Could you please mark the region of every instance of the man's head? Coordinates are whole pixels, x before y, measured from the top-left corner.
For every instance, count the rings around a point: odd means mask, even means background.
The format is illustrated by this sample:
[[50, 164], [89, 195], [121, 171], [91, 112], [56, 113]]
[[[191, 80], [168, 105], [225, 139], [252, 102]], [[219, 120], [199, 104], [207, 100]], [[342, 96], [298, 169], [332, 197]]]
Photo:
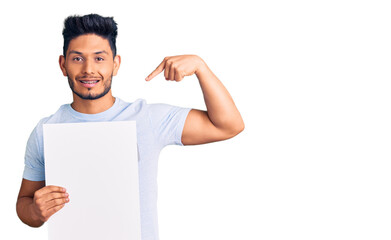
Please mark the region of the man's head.
[[113, 18], [105, 18], [95, 14], [83, 16], [73, 16], [69, 17], [65, 20], [63, 33], [64, 39], [64, 55], [60, 57], [59, 61], [61, 69], [64, 75], [68, 77], [68, 81], [74, 95], [74, 100], [76, 96], [84, 100], [94, 100], [104, 97], [108, 92], [111, 97], [111, 88], [112, 76], [116, 76], [120, 63], [120, 56], [116, 54], [116, 49], [115, 42], [117, 34], [117, 28]]

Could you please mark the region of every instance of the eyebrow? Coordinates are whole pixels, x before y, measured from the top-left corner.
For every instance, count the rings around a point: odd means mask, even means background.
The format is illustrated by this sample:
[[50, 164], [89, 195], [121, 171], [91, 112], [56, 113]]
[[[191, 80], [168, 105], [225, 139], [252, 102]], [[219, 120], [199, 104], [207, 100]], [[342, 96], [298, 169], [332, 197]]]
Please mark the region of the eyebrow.
[[104, 49], [103, 51], [99, 51], [94, 53], [95, 54], [107, 54], [108, 56], [108, 54]]
[[[69, 56], [70, 54], [74, 54], [83, 55], [83, 53], [78, 51], [72, 50], [69, 52]], [[93, 53], [97, 55], [98, 54], [107, 54], [108, 56], [108, 53], [104, 50], [100, 51]]]
[[72, 50], [69, 52], [69, 56], [71, 54], [77, 54], [82, 55], [82, 53], [77, 51]]

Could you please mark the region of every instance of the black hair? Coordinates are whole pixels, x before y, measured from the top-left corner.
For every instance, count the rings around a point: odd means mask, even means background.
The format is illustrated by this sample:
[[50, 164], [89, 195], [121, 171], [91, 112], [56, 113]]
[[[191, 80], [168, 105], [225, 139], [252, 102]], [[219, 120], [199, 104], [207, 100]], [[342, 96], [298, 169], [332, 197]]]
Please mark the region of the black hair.
[[63, 32], [62, 32], [64, 40], [63, 53], [64, 57], [66, 57], [66, 53], [71, 40], [79, 36], [86, 34], [95, 34], [108, 40], [113, 54], [113, 57], [116, 56], [116, 46], [117, 28], [117, 24], [112, 17], [103, 17], [97, 14], [88, 14], [90, 15], [78, 16], [70, 16], [65, 19]]

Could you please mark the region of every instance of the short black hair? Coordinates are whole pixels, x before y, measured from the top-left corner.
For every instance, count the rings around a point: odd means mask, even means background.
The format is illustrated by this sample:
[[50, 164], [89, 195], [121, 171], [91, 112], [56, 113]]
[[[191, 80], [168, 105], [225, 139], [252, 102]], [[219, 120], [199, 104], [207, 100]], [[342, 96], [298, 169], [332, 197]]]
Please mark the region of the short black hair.
[[117, 28], [117, 24], [112, 17], [103, 17], [97, 14], [88, 14], [90, 15], [78, 16], [76, 15], [67, 17], [64, 22], [64, 28], [62, 33], [64, 39], [63, 54], [66, 58], [66, 53], [71, 40], [79, 36], [86, 34], [95, 34], [108, 40], [114, 57], [116, 56], [116, 46]]

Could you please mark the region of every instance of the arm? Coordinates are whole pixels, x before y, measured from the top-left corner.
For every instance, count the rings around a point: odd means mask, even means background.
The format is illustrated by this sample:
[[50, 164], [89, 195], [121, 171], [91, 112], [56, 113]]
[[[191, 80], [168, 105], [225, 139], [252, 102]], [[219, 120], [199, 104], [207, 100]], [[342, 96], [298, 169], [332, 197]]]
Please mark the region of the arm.
[[19, 194], [18, 196], [16, 208], [18, 216], [24, 223], [32, 227], [39, 227], [43, 225], [54, 213], [58, 211], [69, 201], [68, 196], [64, 188], [59, 187], [55, 186], [45, 186], [45, 181], [31, 181], [23, 179]]
[[235, 105], [233, 100], [228, 92], [221, 82], [213, 73], [206, 64], [200, 57], [193, 55], [184, 55], [182, 56], [166, 57], [163, 61], [146, 79], [148, 81], [164, 70], [165, 79], [170, 80], [181, 81], [186, 76], [196, 74], [200, 84], [203, 93], [207, 111], [195, 110], [191, 110], [186, 120], [182, 136], [182, 144], [189, 145], [200, 144], [223, 140], [230, 138], [241, 132], [244, 128], [244, 123], [238, 110]]
[[238, 110], [235, 105], [233, 100], [229, 93], [218, 78], [213, 73], [209, 68], [204, 61], [202, 61], [199, 68], [195, 73], [199, 81], [202, 90], [207, 111], [195, 110], [191, 110], [186, 120], [182, 136], [182, 143], [185, 145], [190, 145], [199, 144], [223, 140], [230, 138], [241, 132], [244, 128], [244, 123]]

